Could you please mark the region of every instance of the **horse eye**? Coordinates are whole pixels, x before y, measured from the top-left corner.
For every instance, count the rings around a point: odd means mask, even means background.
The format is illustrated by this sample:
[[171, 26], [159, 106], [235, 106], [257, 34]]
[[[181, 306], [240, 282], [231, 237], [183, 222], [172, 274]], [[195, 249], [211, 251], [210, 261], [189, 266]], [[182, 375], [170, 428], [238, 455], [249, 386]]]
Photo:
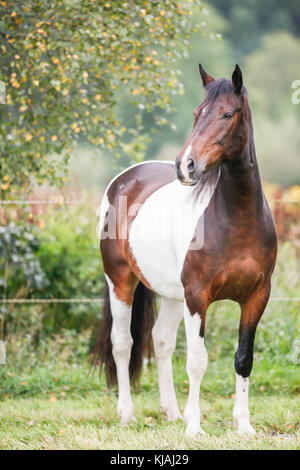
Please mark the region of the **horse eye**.
[[233, 115], [232, 113], [225, 113], [222, 115], [222, 119], [227, 119], [225, 120], [230, 119], [234, 116]]

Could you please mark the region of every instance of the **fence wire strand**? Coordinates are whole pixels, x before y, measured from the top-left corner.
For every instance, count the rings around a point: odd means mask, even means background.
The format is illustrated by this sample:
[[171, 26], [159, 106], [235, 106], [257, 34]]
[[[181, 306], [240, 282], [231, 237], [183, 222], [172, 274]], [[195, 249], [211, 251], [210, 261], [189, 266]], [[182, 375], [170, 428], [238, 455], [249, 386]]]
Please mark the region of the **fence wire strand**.
[[[52, 200], [0, 200], [0, 205], [58, 205], [74, 205], [78, 204], [78, 205], [86, 203], [95, 203], [99, 204], [101, 202], [101, 198], [97, 199], [90, 199], [86, 200], [78, 199], [74, 199], [66, 200], [65, 201], [63, 197], [59, 197]], [[293, 199], [271, 199], [267, 202], [272, 203], [291, 203], [295, 204], [296, 203], [300, 204], [300, 200], [298, 199], [293, 200]]]
[[[67, 299], [69, 298], [64, 299], [60, 298], [61, 299], [45, 299], [41, 298], [27, 299], [13, 299], [5, 298], [0, 300], [0, 304], [20, 304], [25, 303], [23, 304], [50, 303], [101, 303], [105, 300], [103, 298], [81, 299]], [[287, 301], [293, 301], [300, 302], [300, 297], [273, 297], [268, 300], [277, 302], [282, 301], [286, 302]], [[222, 301], [230, 301], [229, 299], [225, 299]]]

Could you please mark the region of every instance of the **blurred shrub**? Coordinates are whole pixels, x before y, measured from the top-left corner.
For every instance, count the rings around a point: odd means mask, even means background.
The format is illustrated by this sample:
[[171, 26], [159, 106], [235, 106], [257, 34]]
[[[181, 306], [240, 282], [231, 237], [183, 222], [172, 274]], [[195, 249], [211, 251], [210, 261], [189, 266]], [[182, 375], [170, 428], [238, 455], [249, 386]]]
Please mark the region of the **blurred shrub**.
[[300, 246], [300, 186], [292, 186], [284, 191], [279, 185], [264, 182], [263, 186], [267, 198], [270, 204], [273, 214], [276, 226], [279, 242], [292, 241], [299, 254]]
[[48, 283], [44, 272], [37, 254], [40, 244], [38, 237], [37, 228], [27, 224], [16, 224], [12, 222], [5, 226], [0, 226], [0, 293], [1, 297], [5, 296], [8, 289], [11, 295], [16, 296], [20, 290], [30, 293], [35, 289], [40, 290], [45, 288]]
[[[36, 293], [43, 298], [74, 299], [101, 297], [103, 284], [103, 274], [98, 240], [96, 236], [96, 229], [97, 219], [90, 206], [86, 205], [65, 208], [65, 206], [58, 210], [49, 210], [45, 224], [45, 229], [41, 232], [38, 256], [49, 283], [48, 289], [43, 289]], [[44, 320], [44, 326], [51, 331], [58, 331], [62, 328], [73, 329], [80, 331], [89, 327], [100, 313], [100, 305], [96, 303], [75, 303], [57, 304], [49, 304], [47, 316]]]
[[[253, 113], [256, 148], [259, 165], [263, 179], [277, 183], [285, 187], [299, 183], [299, 159], [300, 137], [299, 129], [300, 123], [300, 117], [298, 118], [292, 113], [286, 113], [277, 120], [270, 120], [268, 115], [261, 113]], [[290, 105], [300, 110], [300, 105], [297, 106], [292, 104]], [[251, 93], [250, 100], [253, 94]]]
[[[4, 296], [4, 285], [6, 284], [6, 298], [76, 299], [101, 297], [103, 284], [103, 274], [96, 230], [97, 219], [93, 205], [86, 203], [78, 206], [62, 206], [54, 208], [42, 206], [43, 220], [36, 211], [31, 224], [12, 223], [4, 227], [0, 227], [1, 234], [0, 241], [0, 261], [3, 273], [6, 273], [6, 283], [3, 275], [0, 279], [0, 291]], [[20, 304], [9, 304], [5, 310], [7, 317], [5, 322], [7, 334], [13, 334], [21, 324], [24, 332], [29, 331], [31, 336], [35, 336], [35, 343], [41, 336], [57, 333], [63, 329], [82, 331], [95, 324], [102, 308], [100, 303], [53, 303], [48, 304], [32, 304], [20, 306]]]

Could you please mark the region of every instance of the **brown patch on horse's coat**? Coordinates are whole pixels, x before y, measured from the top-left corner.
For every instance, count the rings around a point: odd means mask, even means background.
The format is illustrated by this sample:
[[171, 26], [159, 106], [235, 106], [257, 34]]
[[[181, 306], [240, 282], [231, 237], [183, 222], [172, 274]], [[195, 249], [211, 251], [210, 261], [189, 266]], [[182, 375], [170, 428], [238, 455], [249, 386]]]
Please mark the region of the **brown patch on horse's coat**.
[[[117, 239], [114, 240], [106, 238], [100, 242], [105, 273], [109, 276], [115, 287], [115, 292], [118, 298], [128, 304], [132, 304], [134, 291], [139, 280], [147, 287], [152, 290], [152, 288], [144, 277], [137, 265], [129, 244], [128, 235], [132, 223], [142, 205], [150, 195], [164, 185], [174, 181], [176, 177], [175, 167], [172, 163], [150, 162], [149, 163], [138, 165], [128, 169], [125, 173], [121, 174], [110, 186], [107, 194], [109, 202], [115, 207], [117, 220]], [[120, 221], [120, 197], [127, 197], [127, 204], [126, 219]], [[124, 238], [119, 238], [121, 233]]]

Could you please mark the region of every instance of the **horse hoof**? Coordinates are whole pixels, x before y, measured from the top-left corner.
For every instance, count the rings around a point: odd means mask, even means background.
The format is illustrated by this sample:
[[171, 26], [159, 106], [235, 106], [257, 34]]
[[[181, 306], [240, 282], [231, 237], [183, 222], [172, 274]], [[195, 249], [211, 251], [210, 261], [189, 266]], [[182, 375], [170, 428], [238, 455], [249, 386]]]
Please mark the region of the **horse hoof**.
[[178, 409], [176, 410], [167, 410], [165, 409], [161, 411], [164, 417], [165, 417], [168, 422], [175, 422], [179, 419], [182, 419], [182, 416]]
[[197, 426], [189, 425], [186, 430], [186, 436], [190, 438], [194, 438], [207, 435], [203, 429], [198, 424]]
[[127, 426], [128, 425], [133, 424], [137, 422], [137, 420], [133, 414], [132, 416], [126, 417], [122, 417], [120, 420], [120, 426], [123, 427]]
[[181, 420], [183, 419], [181, 413], [179, 412], [177, 413], [169, 414], [168, 413], [166, 417], [168, 422], [176, 422], [177, 420]]
[[238, 433], [242, 436], [249, 436], [247, 437], [255, 436], [256, 434], [256, 432], [253, 427], [249, 424], [242, 424], [238, 426]]

